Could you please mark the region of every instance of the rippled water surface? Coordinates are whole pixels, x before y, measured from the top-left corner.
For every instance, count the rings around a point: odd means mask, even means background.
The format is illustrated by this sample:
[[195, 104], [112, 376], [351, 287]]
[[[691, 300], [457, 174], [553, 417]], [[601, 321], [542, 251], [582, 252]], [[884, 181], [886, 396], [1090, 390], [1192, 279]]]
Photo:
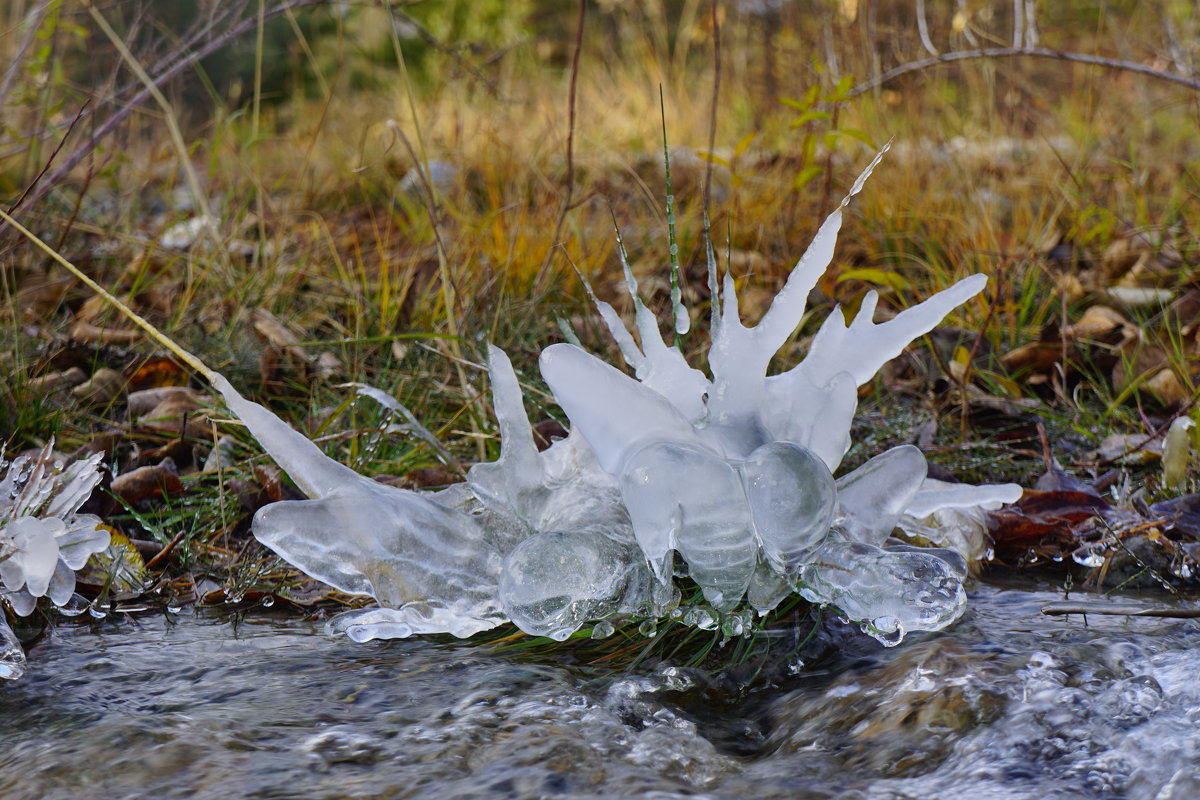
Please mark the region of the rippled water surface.
[[360, 644], [323, 637], [319, 624], [259, 613], [241, 619], [126, 617], [90, 624], [64, 621], [30, 652], [30, 670], [23, 680], [0, 687], [0, 796], [6, 800], [66, 798], [466, 798], [608, 797], [815, 798], [1117, 798], [1173, 800], [1200, 798], [1200, 625], [1197, 621], [1115, 617], [1044, 617], [1039, 610], [1054, 594], [983, 586], [974, 594], [968, 615], [948, 631], [884, 650], [869, 640], [833, 632], [840, 656], [815, 660], [793, 676], [737, 693], [726, 683], [668, 665], [602, 680], [555, 663], [535, 663], [466, 646], [418, 640]]

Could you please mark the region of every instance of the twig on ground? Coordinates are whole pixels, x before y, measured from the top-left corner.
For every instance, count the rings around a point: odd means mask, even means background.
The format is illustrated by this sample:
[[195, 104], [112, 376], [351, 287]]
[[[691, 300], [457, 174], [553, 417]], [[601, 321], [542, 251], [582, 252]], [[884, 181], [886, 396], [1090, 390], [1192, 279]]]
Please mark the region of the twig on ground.
[[1130, 603], [1116, 603], [1069, 601], [1058, 601], [1043, 605], [1041, 611], [1045, 615], [1095, 614], [1100, 615], [1172, 618], [1187, 619], [1200, 618], [1200, 608], [1175, 608], [1142, 606]]

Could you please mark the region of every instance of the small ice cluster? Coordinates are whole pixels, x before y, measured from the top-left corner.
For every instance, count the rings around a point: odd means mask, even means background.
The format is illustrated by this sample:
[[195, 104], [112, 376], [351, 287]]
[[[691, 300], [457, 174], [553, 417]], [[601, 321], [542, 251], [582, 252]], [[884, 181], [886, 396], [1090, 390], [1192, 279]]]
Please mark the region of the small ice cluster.
[[[980, 557], [985, 535], [980, 510], [1018, 499], [1018, 485], [970, 486], [929, 480], [924, 455], [914, 446], [894, 447], [840, 477], [834, 477], [848, 449], [858, 387], [950, 311], [982, 290], [986, 278], [975, 275], [880, 324], [873, 321], [877, 296], [869, 292], [850, 325], [836, 309], [818, 330], [803, 362], [780, 374], [767, 375], [769, 362], [800, 326], [807, 296], [831, 260], [845, 207], [880, 160], [877, 156], [824, 224], [757, 326], [742, 325], [732, 277], [719, 283], [710, 245], [711, 377], [687, 363], [678, 346], [665, 343], [656, 318], [643, 304], [622, 247], [621, 259], [635, 311], [636, 340], [611, 305], [593, 298], [634, 377], [572, 344], [554, 344], [541, 353], [540, 371], [571, 423], [571, 434], [542, 453], [537, 450], [516, 375], [504, 352], [490, 347], [489, 369], [502, 444], [499, 460], [472, 466], [465, 482], [434, 494], [382, 486], [325, 457], [316, 446], [261, 406], [245, 400], [219, 375], [214, 383], [229, 405], [311, 500], [274, 503], [257, 512], [252, 530], [260, 540], [307, 573], [345, 591], [371, 594], [380, 606], [339, 615], [330, 627], [357, 640], [444, 632], [466, 637], [509, 620], [528, 633], [562, 640], [589, 624], [595, 636], [612, 630], [612, 620], [645, 618], [648, 633], [660, 617], [735, 633], [747, 630], [753, 611], [764, 615], [792, 593], [834, 608], [885, 644], [896, 644], [908, 631], [941, 629], [959, 616], [965, 604], [966, 559]], [[681, 609], [680, 577], [699, 585], [704, 601]], [[688, 312], [675, 297], [675, 332], [687, 332]], [[897, 529], [932, 548], [916, 547], [892, 538]]]
[[[86, 564], [91, 555], [109, 546], [109, 534], [96, 516], [76, 513], [101, 479], [98, 469], [103, 453], [97, 453], [65, 466], [54, 458], [51, 442], [37, 456], [18, 456], [10, 464], [0, 461], [0, 595], [18, 616], [26, 616], [33, 612], [39, 597], [47, 597], [56, 605], [63, 606], [71, 600], [76, 586], [75, 572]], [[24, 656], [19, 644], [0, 614], [0, 678], [16, 678], [23, 672]]]

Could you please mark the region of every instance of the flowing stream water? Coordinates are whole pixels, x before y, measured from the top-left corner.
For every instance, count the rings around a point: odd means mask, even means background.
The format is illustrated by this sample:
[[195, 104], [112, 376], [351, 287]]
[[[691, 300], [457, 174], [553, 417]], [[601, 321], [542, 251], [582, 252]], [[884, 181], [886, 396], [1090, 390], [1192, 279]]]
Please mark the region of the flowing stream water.
[[31, 651], [28, 675], [0, 689], [0, 796], [8, 800], [75, 798], [539, 798], [543, 797], [862, 798], [1113, 798], [1187, 800], [1200, 797], [1200, 621], [1096, 616], [1046, 617], [1040, 610], [1056, 593], [983, 583], [975, 586], [967, 614], [945, 632], [914, 636], [890, 650], [833, 622], [823, 637], [836, 654], [793, 666], [792, 675], [731, 690], [729, 681], [665, 664], [607, 678], [566, 663], [487, 652], [486, 648], [425, 638], [357, 644], [324, 636], [319, 624], [264, 610], [241, 617], [118, 615], [99, 622], [62, 621]]

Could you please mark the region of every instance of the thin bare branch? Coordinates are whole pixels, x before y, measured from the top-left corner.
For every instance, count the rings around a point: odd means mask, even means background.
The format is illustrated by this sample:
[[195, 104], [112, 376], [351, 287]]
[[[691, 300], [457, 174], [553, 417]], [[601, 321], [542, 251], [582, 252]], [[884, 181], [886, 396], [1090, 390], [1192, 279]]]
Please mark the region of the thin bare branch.
[[1087, 54], [1036, 47], [1015, 48], [986, 48], [951, 52], [901, 65], [887, 71], [878, 76], [857, 85], [846, 96], [852, 98], [879, 87], [903, 75], [940, 65], [970, 60], [1022, 57], [1044, 58], [1085, 64], [1126, 71], [1177, 84], [1193, 90], [1200, 90], [1200, 81], [1180, 74], [1159, 69], [1137, 62], [1126, 61]]
[[26, 30], [14, 58], [6, 70], [3, 79], [0, 83], [0, 110], [5, 107], [8, 97], [24, 59], [48, 13], [50, 4], [49, 0], [44, 0], [39, 6], [26, 15]]
[[925, 0], [916, 0], [916, 12], [918, 32], [923, 46], [932, 56], [936, 56], [940, 53], [933, 45], [929, 34], [926, 16]]
[[1074, 601], [1060, 601], [1046, 604], [1040, 609], [1044, 615], [1094, 614], [1103, 615], [1150, 617], [1187, 619], [1200, 618], [1200, 608], [1149, 607], [1130, 603], [1121, 603]]
[[547, 253], [539, 272], [539, 277], [548, 269], [559, 241], [567, 215], [571, 211], [575, 184], [575, 174], [573, 148], [576, 124], [576, 101], [580, 54], [582, 47], [586, 15], [586, 0], [579, 0], [578, 5], [577, 25], [569, 84], [569, 101], [568, 135], [566, 151], [566, 188], [564, 200]]
[[[67, 158], [29, 195], [26, 202], [35, 203], [54, 187], [60, 184], [73, 169], [105, 138], [113, 133], [143, 103], [152, 96], [151, 90], [144, 86], [97, 127], [90, 138], [81, 145]], [[233, 26], [196, 49], [188, 51], [157, 73], [151, 75], [153, 83], [157, 86], [163, 85], [183, 71], [252, 29], [258, 24], [258, 17], [252, 17]], [[273, 18], [291, 9], [324, 4], [329, 0], [288, 0], [265, 11], [264, 18]], [[0, 222], [0, 232], [7, 226], [7, 222]]]

